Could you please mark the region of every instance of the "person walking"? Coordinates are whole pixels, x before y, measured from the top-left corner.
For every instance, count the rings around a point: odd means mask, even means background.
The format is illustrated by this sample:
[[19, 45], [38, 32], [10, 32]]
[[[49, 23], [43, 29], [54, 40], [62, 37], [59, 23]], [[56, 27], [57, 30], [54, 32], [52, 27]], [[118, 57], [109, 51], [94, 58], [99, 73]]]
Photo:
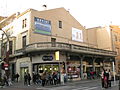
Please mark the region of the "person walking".
[[3, 77], [4, 85], [9, 86], [8, 82], [8, 78], [7, 77], [5, 73]]

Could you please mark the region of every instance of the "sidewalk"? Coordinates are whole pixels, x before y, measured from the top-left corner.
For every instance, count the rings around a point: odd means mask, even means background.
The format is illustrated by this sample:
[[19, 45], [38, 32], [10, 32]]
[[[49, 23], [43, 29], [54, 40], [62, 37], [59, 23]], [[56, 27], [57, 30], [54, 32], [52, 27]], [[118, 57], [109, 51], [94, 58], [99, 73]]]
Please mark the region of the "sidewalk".
[[[68, 81], [67, 83], [54, 85], [45, 85], [45, 87], [56, 87], [63, 86], [75, 83], [86, 83], [91, 82], [95, 81], [93, 82], [100, 80], [98, 79], [96, 80], [86, 80], [72, 81]], [[40, 84], [36, 85], [32, 83], [30, 86], [24, 85], [24, 83], [23, 82], [19, 82], [17, 83], [13, 83], [13, 85], [8, 87], [22, 88], [20, 87], [27, 88], [33, 88], [31, 87], [36, 88], [40, 87], [38, 88], [42, 87]]]
[[[47, 88], [52, 87], [57, 87], [70, 85], [74, 83], [75, 84], [80, 83], [81, 84], [93, 82], [101, 82], [100, 79], [95, 79], [97, 80], [84, 80], [74, 81], [70, 81], [66, 83], [62, 84], [52, 85], [47, 85], [44, 87], [46, 88], [49, 87]], [[36, 85], [32, 83], [30, 86], [24, 85], [24, 83], [22, 82], [15, 83], [17, 82], [13, 83], [13, 85], [11, 86], [5, 86], [5, 88], [45, 88], [41, 86], [40, 84]], [[119, 82], [117, 80], [115, 85], [113, 81], [112, 84], [112, 86], [114, 86], [118, 85]], [[1, 87], [0, 86], [0, 88], [1, 88]]]

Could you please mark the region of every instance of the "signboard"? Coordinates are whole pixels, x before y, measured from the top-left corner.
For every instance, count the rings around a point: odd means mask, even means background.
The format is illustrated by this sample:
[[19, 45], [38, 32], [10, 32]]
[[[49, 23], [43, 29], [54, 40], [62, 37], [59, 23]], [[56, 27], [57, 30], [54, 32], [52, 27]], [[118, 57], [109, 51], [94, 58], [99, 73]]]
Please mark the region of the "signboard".
[[55, 59], [58, 60], [59, 60], [59, 51], [56, 51], [55, 54]]
[[28, 62], [21, 62], [20, 65], [20, 67], [28, 67], [28, 65], [29, 67]]
[[82, 30], [76, 29], [77, 28], [72, 28], [72, 40], [80, 42], [83, 42], [83, 34]]
[[52, 61], [53, 60], [53, 56], [44, 56], [41, 58], [45, 61]]
[[36, 17], [34, 17], [35, 31], [35, 33], [38, 33], [46, 35], [51, 35], [51, 21], [43, 19]]

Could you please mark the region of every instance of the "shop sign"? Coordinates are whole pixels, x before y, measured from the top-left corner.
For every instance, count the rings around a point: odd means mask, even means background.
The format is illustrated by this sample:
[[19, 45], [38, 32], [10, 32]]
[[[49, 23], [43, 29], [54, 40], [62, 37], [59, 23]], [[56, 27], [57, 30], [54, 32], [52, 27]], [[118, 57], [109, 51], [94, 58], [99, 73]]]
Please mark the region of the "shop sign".
[[53, 60], [53, 56], [44, 56], [42, 57], [43, 61], [52, 61]]
[[20, 63], [20, 67], [28, 67], [28, 62], [22, 62], [24, 63]]

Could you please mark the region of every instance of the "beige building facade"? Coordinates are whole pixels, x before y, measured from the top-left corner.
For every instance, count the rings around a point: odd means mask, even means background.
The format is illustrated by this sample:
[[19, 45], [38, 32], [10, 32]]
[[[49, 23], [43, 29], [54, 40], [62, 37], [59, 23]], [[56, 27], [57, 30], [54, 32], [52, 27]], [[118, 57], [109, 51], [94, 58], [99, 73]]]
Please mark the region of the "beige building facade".
[[[83, 74], [95, 71], [98, 75], [99, 73], [103, 67], [108, 67], [106, 68], [112, 69], [111, 62], [110, 60], [115, 58], [116, 54], [113, 50], [112, 47], [110, 36], [108, 35], [112, 34], [109, 32], [107, 37], [103, 38], [102, 34], [103, 36], [104, 28], [101, 32], [101, 30], [86, 30], [70, 13], [63, 8], [56, 8], [58, 9], [54, 9], [42, 11], [32, 10], [34, 9], [29, 9], [22, 13], [13, 14], [0, 23], [0, 28], [6, 32], [9, 36], [11, 42], [9, 50], [11, 51], [9, 58], [11, 76], [16, 73], [20, 73], [20, 80], [22, 80], [25, 72], [29, 72], [32, 77], [33, 73], [42, 73], [45, 71], [49, 73], [58, 72], [62, 74], [66, 73], [68, 76], [68, 80], [72, 75], [73, 79], [77, 80], [84, 79]], [[56, 59], [56, 55], [54, 54], [59, 51], [59, 59]], [[108, 42], [102, 43], [101, 37], [106, 40]], [[3, 43], [5, 43], [5, 39], [2, 39]]]

